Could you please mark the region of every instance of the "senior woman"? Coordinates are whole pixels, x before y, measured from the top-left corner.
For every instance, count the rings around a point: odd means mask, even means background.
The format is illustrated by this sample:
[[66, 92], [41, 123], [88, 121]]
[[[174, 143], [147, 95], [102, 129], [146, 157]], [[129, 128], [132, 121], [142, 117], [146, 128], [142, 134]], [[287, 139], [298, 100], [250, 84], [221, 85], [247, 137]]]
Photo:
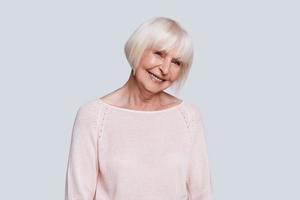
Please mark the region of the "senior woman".
[[182, 100], [164, 91], [170, 86], [180, 88], [186, 79], [193, 59], [193, 49], [191, 40], [186, 31], [174, 20], [164, 17], [156, 17], [148, 20], [139, 26], [125, 44], [125, 51], [126, 57], [132, 69], [128, 81], [121, 87], [110, 93], [92, 100], [81, 105], [77, 112], [73, 128], [66, 176], [65, 195], [65, 200], [213, 200], [213, 194], [203, 122], [199, 109], [193, 104]]

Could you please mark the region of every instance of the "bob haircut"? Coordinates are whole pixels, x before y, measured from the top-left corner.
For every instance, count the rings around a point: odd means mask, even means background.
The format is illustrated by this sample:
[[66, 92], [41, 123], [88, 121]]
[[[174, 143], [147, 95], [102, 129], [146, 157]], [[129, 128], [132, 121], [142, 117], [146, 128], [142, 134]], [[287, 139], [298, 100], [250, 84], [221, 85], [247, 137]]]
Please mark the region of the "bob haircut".
[[179, 76], [177, 80], [173, 84], [177, 86], [175, 87], [177, 90], [181, 89], [186, 80], [192, 64], [193, 58], [193, 47], [192, 42], [189, 36], [185, 30], [179, 25], [179, 23], [169, 18], [163, 17], [156, 17], [148, 20], [140, 25], [133, 33], [127, 41], [124, 48], [125, 54], [128, 61], [133, 71], [137, 68], [141, 58], [143, 54], [146, 49], [152, 49], [163, 50], [168, 52], [172, 49], [178, 44], [176, 53], [174, 54], [178, 57], [182, 64]]

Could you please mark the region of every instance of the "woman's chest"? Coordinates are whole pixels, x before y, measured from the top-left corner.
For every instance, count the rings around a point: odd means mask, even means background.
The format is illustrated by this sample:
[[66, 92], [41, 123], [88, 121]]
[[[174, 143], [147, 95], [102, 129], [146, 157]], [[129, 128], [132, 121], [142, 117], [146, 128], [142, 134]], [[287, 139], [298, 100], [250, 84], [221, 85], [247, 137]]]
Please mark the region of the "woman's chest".
[[188, 154], [190, 146], [190, 137], [185, 125], [182, 121], [171, 123], [173, 121], [162, 121], [159, 119], [152, 119], [151, 121], [142, 118], [138, 121], [128, 119], [127, 123], [123, 123], [116, 121], [105, 126], [103, 133], [99, 141], [99, 158], [101, 167], [104, 171], [108, 170], [112, 173], [121, 175], [124, 173], [137, 173], [144, 176], [147, 174], [158, 174], [158, 176], [174, 175], [185, 170], [187, 166]]

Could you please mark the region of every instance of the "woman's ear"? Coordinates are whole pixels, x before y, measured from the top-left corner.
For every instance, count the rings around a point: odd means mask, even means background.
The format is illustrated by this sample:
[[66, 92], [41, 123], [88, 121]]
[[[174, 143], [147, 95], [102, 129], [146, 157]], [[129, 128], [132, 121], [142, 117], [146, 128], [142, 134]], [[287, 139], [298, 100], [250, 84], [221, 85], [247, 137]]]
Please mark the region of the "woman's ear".
[[136, 72], [135, 68], [132, 68], [133, 76], [135, 76], [135, 72]]

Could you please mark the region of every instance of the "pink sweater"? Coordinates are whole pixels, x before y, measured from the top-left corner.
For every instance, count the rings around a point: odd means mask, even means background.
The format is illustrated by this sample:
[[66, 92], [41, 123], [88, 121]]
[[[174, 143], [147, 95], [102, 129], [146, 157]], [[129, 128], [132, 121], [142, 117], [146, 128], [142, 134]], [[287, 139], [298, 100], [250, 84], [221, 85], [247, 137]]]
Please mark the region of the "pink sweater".
[[66, 176], [65, 189], [65, 200], [213, 200], [213, 194], [203, 122], [200, 112], [194, 104], [185, 102], [172, 107], [156, 111], [142, 111], [123, 108], [111, 105], [98, 98], [87, 102], [78, 109], [73, 126]]

